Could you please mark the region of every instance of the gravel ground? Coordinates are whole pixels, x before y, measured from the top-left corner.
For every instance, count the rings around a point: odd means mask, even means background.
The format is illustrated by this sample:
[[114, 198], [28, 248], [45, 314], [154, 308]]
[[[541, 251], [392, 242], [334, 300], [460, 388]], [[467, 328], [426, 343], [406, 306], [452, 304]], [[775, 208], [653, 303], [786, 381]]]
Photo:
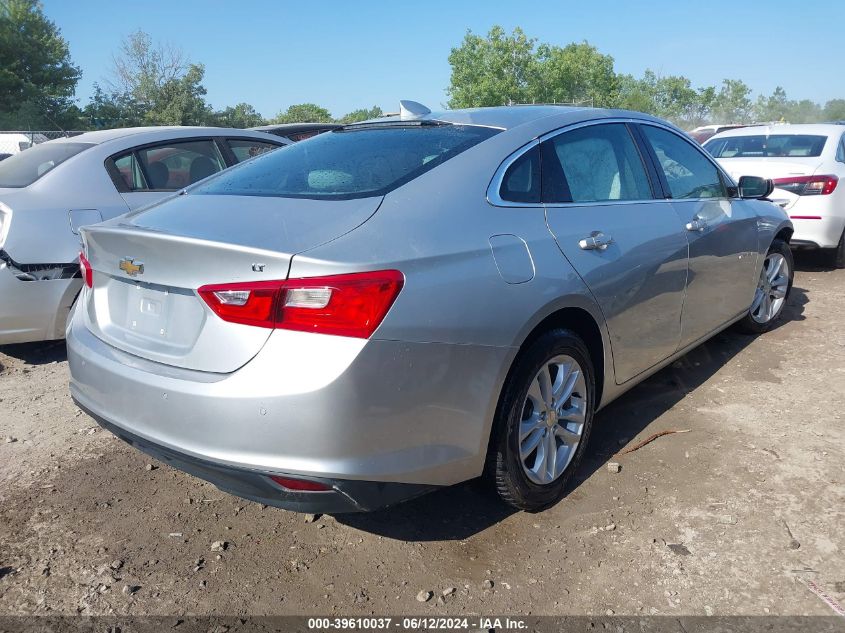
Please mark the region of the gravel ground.
[[[741, 614], [832, 615], [830, 609], [805, 584], [810, 579], [840, 603], [845, 597], [845, 435], [842, 416], [845, 399], [845, 271], [829, 271], [802, 257], [784, 324], [759, 339], [726, 331], [639, 386], [599, 415], [587, 457], [567, 498], [540, 514], [512, 513], [472, 482], [376, 514], [308, 517], [240, 500], [146, 457], [100, 429], [73, 405], [67, 393], [68, 370], [63, 343], [0, 347], [0, 614], [220, 614], [451, 614], [474, 613], [670, 615]], [[689, 433], [666, 435], [627, 456], [613, 455], [658, 431], [688, 429]], [[622, 463], [621, 473], [610, 473], [605, 464], [610, 460]]]

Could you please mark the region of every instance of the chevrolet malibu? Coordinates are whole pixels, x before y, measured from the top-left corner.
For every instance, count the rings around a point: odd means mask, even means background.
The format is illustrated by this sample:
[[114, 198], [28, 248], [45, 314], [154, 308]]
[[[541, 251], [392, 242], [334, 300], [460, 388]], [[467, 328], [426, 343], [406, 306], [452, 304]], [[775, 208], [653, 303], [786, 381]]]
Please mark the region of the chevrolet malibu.
[[666, 364], [733, 323], [755, 334], [767, 331], [782, 317], [792, 281], [791, 224], [782, 209], [765, 200], [772, 182], [749, 176], [736, 185], [717, 163], [681, 131], [657, 119], [626, 111], [529, 106], [431, 112], [419, 104], [403, 102], [401, 115], [339, 128], [228, 170], [159, 205], [81, 230], [85, 248], [80, 256], [85, 285], [67, 331], [72, 396], [99, 424], [145, 452], [242, 497], [307, 513], [371, 510], [485, 474], [504, 501], [519, 509], [539, 510], [559, 501], [587, 446], [595, 411]]

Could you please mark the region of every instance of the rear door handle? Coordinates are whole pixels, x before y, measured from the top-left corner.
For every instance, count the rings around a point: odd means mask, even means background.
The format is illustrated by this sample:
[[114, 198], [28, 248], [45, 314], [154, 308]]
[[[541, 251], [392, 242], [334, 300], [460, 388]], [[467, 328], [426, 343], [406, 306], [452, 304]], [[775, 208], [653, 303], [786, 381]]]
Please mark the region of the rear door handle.
[[701, 232], [707, 227], [707, 223], [703, 220], [699, 218], [693, 218], [690, 222], [686, 224], [686, 230], [690, 231], [694, 231]]
[[584, 238], [579, 241], [579, 247], [584, 250], [600, 250], [602, 251], [607, 249], [609, 245], [613, 243], [613, 237], [606, 235], [599, 231], [593, 231], [590, 236]]

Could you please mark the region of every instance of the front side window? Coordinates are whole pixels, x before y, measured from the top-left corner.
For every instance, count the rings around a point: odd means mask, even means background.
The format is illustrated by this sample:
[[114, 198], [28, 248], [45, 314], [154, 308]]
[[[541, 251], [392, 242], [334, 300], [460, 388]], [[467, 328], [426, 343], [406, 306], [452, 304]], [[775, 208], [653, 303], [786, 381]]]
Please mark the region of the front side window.
[[259, 155], [279, 148], [281, 146], [256, 140], [242, 139], [228, 139], [229, 146], [235, 156], [237, 162], [239, 163]]
[[332, 199], [348, 199], [384, 195], [475, 145], [495, 135], [499, 130], [484, 127], [444, 124], [385, 124], [356, 126], [323, 133], [305, 142], [288, 146], [282, 151], [270, 152], [233, 169], [194, 190], [195, 194], [270, 196], [293, 198]]
[[658, 165], [665, 177], [672, 199], [688, 199], [726, 197], [727, 193], [717, 168], [700, 149], [670, 131], [649, 125], [642, 125], [641, 129], [647, 141], [651, 146], [657, 158]]
[[706, 142], [705, 149], [715, 158], [750, 158], [773, 157], [817, 157], [821, 155], [825, 144], [827, 140], [827, 136], [819, 135], [791, 134], [779, 134], [765, 135], [757, 134], [755, 135], [733, 136], [716, 139]]
[[58, 142], [52, 143], [37, 144], [17, 154], [11, 156], [0, 163], [0, 188], [18, 188], [27, 187], [66, 160], [93, 146], [89, 143]]
[[509, 166], [503, 178], [499, 193], [499, 197], [504, 201], [523, 203], [540, 203], [540, 159], [539, 146], [535, 144], [532, 148], [524, 153]]
[[572, 202], [576, 203], [631, 200], [647, 200], [653, 197], [648, 178], [638, 150], [625, 124], [603, 124], [584, 127], [558, 135], [542, 143], [541, 158], [543, 173], [543, 201], [549, 203]]

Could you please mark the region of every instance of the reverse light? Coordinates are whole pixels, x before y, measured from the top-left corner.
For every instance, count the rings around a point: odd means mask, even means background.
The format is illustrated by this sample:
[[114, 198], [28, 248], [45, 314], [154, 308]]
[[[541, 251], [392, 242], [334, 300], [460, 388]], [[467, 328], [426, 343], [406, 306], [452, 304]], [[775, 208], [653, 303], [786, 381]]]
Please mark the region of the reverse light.
[[79, 257], [80, 271], [85, 284], [89, 288], [93, 288], [93, 269], [92, 269], [89, 261], [83, 252], [79, 252]]
[[369, 338], [382, 321], [403, 287], [404, 277], [399, 270], [379, 271], [276, 281], [250, 282], [204, 286], [198, 289], [198, 293], [216, 315], [225, 321], [260, 327], [285, 329], [360, 338]]
[[838, 177], [834, 175], [815, 175], [811, 176], [797, 176], [774, 179], [773, 182], [776, 187], [800, 196], [811, 195], [830, 195], [835, 189], [838, 183]]
[[284, 488], [292, 491], [313, 492], [323, 492], [332, 490], [330, 486], [319, 482], [280, 476], [270, 476], [270, 479]]

